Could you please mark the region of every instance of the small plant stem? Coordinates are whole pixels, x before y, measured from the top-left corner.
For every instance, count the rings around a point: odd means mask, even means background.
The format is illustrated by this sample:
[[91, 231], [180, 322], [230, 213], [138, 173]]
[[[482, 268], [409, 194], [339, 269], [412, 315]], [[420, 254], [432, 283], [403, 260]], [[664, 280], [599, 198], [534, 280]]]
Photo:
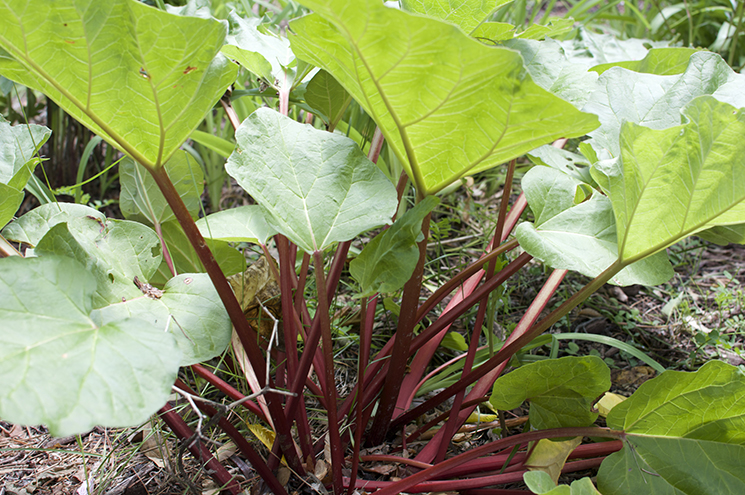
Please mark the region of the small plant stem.
[[[440, 476], [444, 473], [482, 456], [511, 447], [537, 441], [546, 438], [579, 437], [587, 436], [592, 437], [619, 439], [624, 439], [624, 432], [604, 428], [587, 427], [583, 428], [561, 428], [533, 431], [516, 435], [477, 447], [403, 479], [387, 486], [376, 492], [376, 495], [394, 495], [405, 492], [410, 488], [420, 483]], [[469, 488], [465, 483], [454, 488], [448, 488], [448, 490], [455, 490]], [[484, 478], [476, 478], [475, 479], [483, 482]], [[463, 482], [466, 480], [457, 480]], [[443, 488], [439, 487], [437, 491]]]
[[[377, 305], [377, 294], [370, 302], [368, 307], [367, 297], [363, 297], [360, 302], [360, 348], [358, 356], [358, 382], [364, 382], [364, 377], [368, 362], [371, 344], [372, 330], [372, 326], [374, 321], [375, 309]], [[348, 495], [353, 495], [353, 487], [355, 483], [360, 459], [359, 454], [361, 446], [361, 442], [362, 434], [366, 426], [363, 422], [363, 412], [364, 408], [362, 398], [357, 390], [356, 412], [355, 410], [356, 420], [354, 432], [354, 443], [353, 448], [350, 486], [348, 490]]]
[[284, 236], [279, 234], [275, 237], [278, 252], [279, 252], [280, 277], [279, 279], [284, 342], [287, 356], [287, 370], [290, 376], [294, 376], [297, 370], [298, 364], [297, 335], [297, 330], [295, 327], [295, 317], [293, 308], [292, 289], [293, 289], [294, 261], [290, 259], [290, 255], [289, 240]]
[[[298, 373], [293, 379], [290, 391], [297, 395], [288, 397], [285, 409], [286, 418], [294, 418], [296, 413], [296, 408], [300, 397], [302, 397], [302, 389], [305, 384], [315, 351], [314, 351], [320, 339], [320, 321], [317, 314], [312, 322], [304, 350], [300, 358]], [[330, 295], [334, 293], [346, 261], [347, 254], [351, 243], [348, 241], [339, 244], [327, 278], [327, 286], [326, 293]]]
[[738, 9], [736, 15], [738, 19], [736, 28], [733, 37], [730, 48], [730, 52], [728, 58], [728, 64], [731, 68], [735, 61], [736, 50], [740, 33], [742, 28], [743, 20], [743, 9], [745, 5], [745, 1], [741, 0], [738, 3]]
[[[606, 283], [626, 265], [616, 262], [594, 279], [555, 310], [525, 333], [503, 348], [478, 368], [462, 376], [460, 380], [418, 406], [397, 418], [393, 425], [394, 428], [410, 421], [438, 405], [459, 391], [464, 389], [487, 374], [500, 364], [504, 362], [563, 317]], [[417, 338], [424, 336], [429, 329], [421, 334]]]
[[379, 127], [376, 127], [370, 145], [367, 156], [370, 161], [377, 163], [383, 144], [385, 139]]
[[395, 336], [395, 341], [389, 362], [389, 370], [385, 379], [377, 413], [373, 422], [370, 440], [374, 446], [382, 443], [388, 431], [404, 376], [409, 356], [409, 347], [413, 337], [413, 330], [416, 324], [416, 318], [423, 276], [423, 271], [426, 258], [426, 249], [431, 213], [424, 218], [421, 230], [424, 238], [418, 243], [419, 251], [419, 258], [413, 274], [404, 286], [399, 320]]
[[154, 223], [154, 228], [162, 246], [163, 258], [172, 276], [176, 276], [177, 274], [173, 261], [162, 233], [162, 227], [160, 222], [156, 221]]
[[[207, 470], [212, 472], [211, 476], [219, 486], [225, 486], [231, 493], [236, 495], [241, 492], [239, 485], [221, 464], [214, 458], [206, 447], [200, 441], [191, 442], [187, 447], [192, 454], [197, 460], [204, 465]], [[160, 416], [169, 427], [182, 441], [186, 441], [194, 436], [194, 432], [175, 411], [171, 405], [167, 403], [159, 411]]]
[[[307, 253], [303, 253], [303, 257], [299, 274], [298, 286], [295, 293], [294, 303], [296, 312], [302, 315], [302, 309], [305, 304], [304, 294], [309, 267], [310, 257]], [[302, 335], [304, 342], [306, 339], [306, 335], [302, 325], [298, 330]]]
[[291, 87], [288, 83], [287, 78], [287, 74], [285, 71], [283, 75], [283, 80], [280, 84], [278, 92], [279, 107], [278, 112], [285, 116], [288, 116], [289, 110], [289, 100]]
[[502, 237], [505, 230], [505, 224], [509, 202], [509, 197], [511, 193], [513, 177], [516, 164], [516, 160], [512, 160], [508, 165], [507, 172], [503, 188], [499, 214], [494, 236], [492, 243], [492, 246], [498, 246], [503, 241]]
[[[156, 182], [208, 274], [222, 302], [225, 307], [258, 379], [259, 383], [262, 387], [271, 386], [265, 379], [266, 369], [262, 353], [257, 343], [258, 339], [256, 332], [250, 327], [236, 298], [225, 277], [191, 216], [163, 167], [148, 169]], [[289, 427], [284, 419], [282, 407], [275, 394], [269, 393], [265, 395], [270, 413], [274, 419], [277, 430], [277, 438], [287, 459], [288, 464], [299, 473], [304, 473], [290, 435]]]
[[342, 469], [344, 465], [344, 454], [341, 442], [337, 412], [337, 394], [335, 382], [333, 356], [333, 341], [331, 333], [329, 310], [329, 302], [326, 290], [326, 283], [324, 275], [323, 253], [318, 250], [313, 253], [316, 282], [318, 293], [318, 303], [317, 314], [320, 321], [323, 351], [325, 359], [325, 365], [326, 387], [324, 391], [326, 399], [327, 418], [332, 466], [331, 465], [334, 493], [341, 494], [343, 489], [342, 480]]
[[[516, 327], [506, 341], [505, 346], [525, 333], [535, 322], [545, 308], [549, 300], [556, 291], [568, 270], [554, 270], [549, 278], [534, 299]], [[487, 394], [503, 371], [506, 365], [506, 361], [495, 367], [477, 381], [466, 397], [467, 401], [479, 399]], [[462, 410], [458, 409], [456, 414], [451, 416], [450, 420], [455, 422], [457, 430], [463, 425], [475, 407], [467, 407]], [[417, 454], [417, 459], [426, 462], [431, 458], [433, 448], [428, 444]], [[436, 435], [436, 440], [445, 441], [445, 437], [439, 431]], [[462, 376], [471, 371], [464, 369]]]
[[229, 97], [227, 95], [220, 99], [220, 102], [224, 110], [226, 115], [234, 130], [237, 130], [241, 123], [239, 118], [236, 112], [231, 103]]
[[473, 263], [439, 288], [419, 307], [417, 314], [417, 322], [421, 321], [427, 313], [429, 313], [432, 309], [465, 280], [482, 269], [483, 265], [497, 258], [501, 255], [519, 246], [518, 240], [511, 240], [499, 246], [487, 255]]
[[[433, 462], [438, 463], [444, 460], [450, 442], [455, 432], [461, 425], [459, 421], [461, 408], [466, 390], [462, 390], [455, 396], [452, 409], [457, 414], [451, 414], [442, 432], [436, 456]], [[489, 299], [491, 293], [487, 293], [479, 302], [479, 307], [473, 329], [467, 355], [464, 363], [463, 374], [470, 372], [474, 362], [479, 340], [481, 335]], [[501, 243], [507, 211], [516, 161], [512, 160], [508, 166], [503, 189], [499, 214], [494, 236], [491, 245], [496, 246]], [[496, 260], [487, 264], [486, 280], [490, 280], [494, 276]], [[492, 332], [490, 327], [488, 333], [490, 337]]]
[[12, 246], [4, 237], [0, 235], [0, 258], [12, 256], [21, 256], [21, 253]]
[[200, 364], [194, 364], [190, 368], [201, 377], [207, 381], [233, 400], [238, 401], [244, 401], [240, 404], [253, 414], [254, 414], [264, 421], [266, 420], [263, 410], [254, 402], [249, 400], [244, 400], [246, 397], [231, 385], [215, 375], [202, 365]]

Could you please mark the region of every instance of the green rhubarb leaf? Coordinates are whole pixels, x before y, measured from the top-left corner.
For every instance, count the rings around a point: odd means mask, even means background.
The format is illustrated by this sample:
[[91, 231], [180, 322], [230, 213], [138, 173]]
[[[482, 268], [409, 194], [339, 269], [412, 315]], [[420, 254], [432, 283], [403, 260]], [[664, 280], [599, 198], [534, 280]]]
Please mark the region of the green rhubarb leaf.
[[421, 14], [457, 25], [466, 33], [470, 33], [496, 9], [511, 2], [513, 0], [402, 0], [401, 4], [403, 9], [410, 12]]
[[20, 125], [12, 126], [0, 115], [0, 227], [4, 226], [13, 218], [24, 198], [23, 190], [40, 159], [33, 156], [46, 141], [51, 133], [48, 128], [37, 125]]
[[304, 96], [305, 100], [309, 106], [320, 112], [321, 116], [329, 127], [329, 129], [333, 129], [341, 118], [349, 103], [351, 98], [344, 88], [326, 71], [321, 70], [311, 79], [307, 86]]
[[181, 351], [182, 357], [180, 365], [185, 366], [201, 362], [212, 358], [224, 351], [230, 341], [232, 326], [228, 316], [207, 274], [183, 274], [170, 279], [162, 291], [151, 289], [143, 291], [137, 297], [96, 310], [91, 314], [91, 318], [100, 326], [113, 322], [135, 317], [148, 322], [150, 326], [172, 334]]
[[577, 137], [585, 134], [597, 126], [594, 119], [536, 85], [525, 70], [520, 55], [506, 48], [486, 46], [467, 36], [457, 27], [444, 22], [385, 7], [382, 3], [362, 0], [306, 0], [305, 4], [317, 13], [291, 22], [293, 51], [300, 57], [324, 69], [334, 76], [377, 123], [390, 146], [423, 196], [435, 193], [461, 177], [491, 168], [560, 137]]
[[38, 161], [34, 161], [34, 155], [47, 140], [51, 134], [51, 130], [43, 126], [35, 125], [12, 125], [0, 115], [0, 183], [5, 184], [19, 191], [23, 189]]
[[577, 59], [569, 54], [563, 44], [554, 40], [539, 41], [526, 39], [514, 39], [505, 42], [504, 46], [519, 51], [524, 60], [526, 68], [535, 82], [544, 89], [570, 102], [576, 107], [580, 109], [584, 106], [590, 95], [595, 89], [598, 76], [595, 72], [588, 72], [586, 62]]
[[697, 371], [692, 373], [686, 372], [667, 371], [655, 378], [644, 383], [630, 398], [613, 408], [606, 419], [609, 427], [635, 434], [671, 437], [680, 437], [745, 445], [745, 374], [736, 367], [719, 361], [709, 361]]
[[261, 24], [261, 18], [245, 19], [233, 12], [228, 16], [231, 24], [231, 33], [228, 37], [226, 45], [222, 48], [222, 52], [235, 60], [241, 65], [273, 86], [285, 85], [284, 80], [286, 73], [294, 80], [295, 71], [289, 69], [296, 64], [295, 56], [291, 50], [289, 40], [272, 33], [263, 33], [258, 29]]
[[719, 226], [699, 232], [696, 235], [707, 241], [722, 245], [726, 245], [732, 243], [745, 244], [745, 224], [737, 224], [735, 225]]
[[619, 261], [629, 263], [663, 249], [689, 235], [713, 226], [741, 224], [745, 219], [745, 173], [743, 157], [745, 153], [745, 113], [708, 95], [696, 99], [684, 109], [685, 124], [663, 130], [655, 130], [629, 123], [623, 126], [621, 134], [621, 156], [618, 164], [607, 177], [609, 186], [608, 193], [613, 204], [618, 235]]
[[22, 424], [46, 424], [53, 435], [60, 436], [82, 433], [97, 425], [119, 427], [136, 425], [143, 422], [167, 401], [179, 367], [180, 353], [172, 334], [136, 318], [112, 321], [104, 325], [97, 325], [90, 317], [92, 296], [97, 289], [96, 277], [71, 258], [48, 257], [23, 259], [19, 257], [0, 259], [0, 318], [4, 322], [0, 331], [0, 372], [3, 382], [0, 392], [0, 418]]
[[161, 245], [154, 231], [142, 224], [135, 222], [116, 220], [103, 220], [86, 216], [81, 218], [71, 218], [65, 223], [60, 223], [51, 228], [34, 249], [38, 256], [52, 255], [60, 255], [72, 258], [85, 267], [96, 278], [97, 286], [93, 299], [93, 308], [98, 308], [142, 295], [133, 283], [134, 277], [146, 282], [155, 272], [161, 260]]
[[[522, 186], [529, 204], [536, 218], [536, 223], [525, 222], [517, 226], [516, 236], [522, 248], [535, 257], [543, 261], [553, 268], [577, 271], [589, 277], [596, 277], [619, 259], [618, 238], [611, 200], [600, 194], [593, 194], [590, 199], [575, 205], [575, 198], [582, 183], [558, 170], [546, 167], [534, 167], [523, 177]], [[665, 252], [661, 252], [630, 265], [614, 275], [610, 282], [617, 285], [657, 285], [670, 279], [675, 274]]]
[[621, 452], [614, 454], [603, 463], [598, 478], [599, 488], [606, 495], [639, 493], [639, 489], [655, 477], [654, 486], [662, 487], [656, 493], [694, 494], [703, 493], [739, 493], [745, 490], [745, 474], [741, 468], [745, 460], [745, 374], [736, 367], [717, 361], [709, 361], [695, 373], [668, 371], [642, 385], [630, 398], [612, 409], [607, 418], [609, 427], [626, 431], [626, 444]]
[[574, 28], [575, 20], [571, 18], [554, 18], [547, 25], [539, 24], [533, 24], [516, 36], [518, 38], [536, 40], [542, 40], [549, 37], [552, 38], [558, 38], [570, 32]]
[[236, 132], [237, 148], [228, 160], [226, 170], [261, 206], [268, 224], [291, 240], [307, 253], [322, 250], [336, 242], [348, 240], [365, 231], [389, 222], [396, 208], [397, 202], [395, 187], [375, 165], [369, 161], [353, 141], [343, 136], [319, 130], [307, 125], [298, 123], [268, 108], [260, 108], [245, 120]]
[[534, 164], [548, 166], [561, 171], [569, 176], [593, 187], [596, 185], [591, 175], [589, 167], [590, 163], [587, 158], [579, 154], [575, 153], [549, 145], [544, 145], [530, 152], [527, 156]]
[[34, 248], [51, 228], [60, 223], [64, 223], [74, 218], [88, 217], [103, 222], [107, 219], [102, 213], [88, 206], [72, 203], [47, 203], [32, 210], [15, 220], [3, 229], [2, 234], [6, 239], [26, 244]]
[[610, 455], [602, 463], [598, 474], [597, 483], [603, 495], [638, 495], [644, 493], [659, 495], [685, 495], [685, 493], [677, 489], [656, 473], [633, 451], [625, 446], [621, 451]]
[[59, 2], [51, 3], [45, 0], [10, 0], [0, 5], [0, 16], [5, 20], [0, 27], [0, 73], [10, 79], [42, 92], [57, 103], [74, 118], [143, 165], [153, 168], [163, 165], [187, 138], [234, 80], [237, 67], [219, 53], [226, 34], [226, 27], [218, 21], [169, 14], [134, 0]]
[[235, 147], [235, 143], [215, 135], [202, 131], [196, 130], [190, 135], [190, 139], [196, 143], [201, 145], [213, 151], [224, 158], [227, 158], [233, 151]]
[[487, 45], [495, 45], [500, 42], [514, 38], [516, 27], [511, 24], [503, 22], [483, 22], [470, 32], [470, 36]]
[[563, 427], [583, 427], [592, 424], [597, 417], [597, 413], [592, 411], [592, 405], [596, 399], [610, 388], [610, 370], [601, 359], [593, 356], [584, 357], [567, 357], [536, 362], [523, 366], [500, 378], [495, 383], [489, 401], [495, 409], [510, 410], [519, 406], [526, 400], [530, 400], [530, 416], [531, 426], [540, 429]]
[[[177, 274], [184, 273], [202, 273], [206, 271], [180, 225], [176, 221], [172, 220], [161, 225], [161, 232]], [[206, 244], [226, 277], [242, 271], [246, 269], [246, 261], [242, 253], [233, 247], [225, 240], [205, 239]], [[152, 284], [162, 288], [173, 275], [164, 259], [158, 268], [157, 272], [148, 280]]]
[[[119, 165], [119, 174], [121, 187], [120, 206], [123, 215], [129, 220], [134, 220], [148, 223], [152, 225], [165, 223], [176, 218], [152, 176], [148, 173], [146, 169], [129, 158], [125, 158]], [[190, 154], [179, 149], [165, 165], [165, 169], [190, 214], [194, 218], [198, 217], [201, 207], [201, 194], [204, 187], [204, 175], [201, 167]]]
[[652, 42], [648, 39], [632, 38], [622, 40], [611, 34], [597, 34], [583, 28], [580, 32], [580, 36], [573, 40], [566, 41], [562, 43], [570, 57], [577, 62], [582, 61], [590, 67], [609, 63], [643, 59], [649, 51], [649, 46], [657, 47], [666, 46], [670, 42]]
[[5, 184], [0, 183], [0, 226], [7, 224], [14, 216], [23, 201], [24, 197], [23, 191], [18, 190]]
[[559, 495], [570, 495], [570, 490], [569, 486], [563, 485], [559, 488], [549, 474], [543, 471], [529, 471], [523, 474], [523, 480], [531, 492], [540, 495], [550, 494]]
[[245, 242], [257, 244], [264, 244], [278, 232], [269, 226], [259, 205], [248, 205], [221, 211], [200, 219], [196, 223], [203, 237], [213, 239], [218, 239], [231, 242]]
[[413, 274], [419, 255], [419, 250], [417, 244], [422, 238], [422, 223], [424, 219], [439, 203], [439, 199], [433, 196], [428, 196], [394, 222], [392, 226], [376, 236], [350, 264], [350, 274], [361, 285], [361, 296], [370, 296], [378, 292], [392, 292], [402, 287]]
[[704, 95], [714, 95], [718, 100], [745, 107], [745, 100], [737, 94], [745, 92], [745, 77], [735, 73], [719, 55], [708, 52], [698, 52], [691, 55], [685, 72], [679, 75], [665, 76], [635, 72], [618, 67], [607, 70], [598, 80], [598, 89], [592, 93], [583, 110], [597, 114], [602, 126], [589, 134], [593, 138], [591, 142], [598, 153], [604, 152], [610, 157], [618, 157], [620, 150], [620, 132], [623, 122], [631, 122], [653, 129], [666, 129], [680, 124], [681, 110], [695, 98]]
[[682, 74], [687, 69], [691, 55], [699, 51], [700, 49], [679, 47], [665, 47], [650, 49], [643, 59], [601, 64], [594, 67], [590, 70], [601, 74], [613, 67], [620, 67], [634, 72], [645, 73], [660, 75], [673, 75]]

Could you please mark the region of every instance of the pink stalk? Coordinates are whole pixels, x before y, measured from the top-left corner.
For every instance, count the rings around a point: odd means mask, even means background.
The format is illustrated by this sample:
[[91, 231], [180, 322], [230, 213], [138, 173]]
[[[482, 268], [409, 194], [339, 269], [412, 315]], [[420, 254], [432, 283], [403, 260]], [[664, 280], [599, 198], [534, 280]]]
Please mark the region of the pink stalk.
[[298, 363], [297, 335], [298, 331], [293, 313], [292, 292], [292, 278], [294, 274], [294, 262], [290, 258], [289, 242], [285, 236], [279, 234], [275, 237], [280, 259], [280, 276], [279, 280], [282, 315], [284, 345], [287, 359], [287, 369], [290, 376], [294, 376], [297, 371]]
[[451, 292], [462, 284], [464, 280], [478, 274], [478, 281], [483, 274], [482, 267], [487, 263], [497, 258], [503, 254], [519, 246], [518, 240], [512, 240], [503, 244], [486, 255], [482, 257], [443, 285], [419, 307], [417, 314], [417, 321], [421, 321], [424, 317], [428, 313]]
[[[484, 264], [518, 245], [517, 240], [506, 243], [474, 263], [444, 285], [419, 308], [416, 321], [420, 322], [431, 309], [460, 284], [462, 280], [479, 272]], [[361, 384], [365, 390], [366, 404], [377, 394], [382, 383], [381, 376], [387, 373], [388, 359], [395, 340], [395, 335], [383, 347], [373, 359], [367, 371], [365, 382]], [[341, 408], [342, 414], [347, 414], [352, 405], [352, 398], [356, 392], [357, 384]], [[455, 299], [452, 304], [453, 308], [459, 305], [460, 299]], [[424, 369], [429, 362], [419, 365]], [[411, 349], [411, 354], [420, 348]], [[481, 277], [475, 279], [476, 285]], [[465, 307], [463, 312], [469, 308]], [[452, 323], [453, 319], [447, 323]], [[456, 317], [461, 315], [462, 311]]]
[[371, 430], [370, 441], [375, 445], [382, 443], [389, 429], [391, 419], [392, 419], [410, 354], [410, 344], [413, 339], [413, 330], [416, 324], [416, 311], [418, 306], [422, 283], [424, 266], [426, 259], [426, 247], [428, 238], [431, 213], [424, 218], [421, 228], [423, 239], [418, 243], [419, 249], [419, 258], [412, 276], [404, 286], [400, 314], [395, 336], [395, 340], [389, 361], [389, 371], [384, 378], [384, 382], [376, 415]]
[[[527, 263], [532, 257], [526, 253], [523, 253], [505, 267], [493, 279], [486, 282], [460, 303], [451, 311], [440, 317], [437, 322], [427, 328], [414, 339], [410, 347], [410, 353], [415, 352], [431, 338], [473, 306], [479, 299], [509, 278]], [[390, 359], [381, 364], [383, 370], [378, 372], [370, 383], [364, 385], [365, 393], [365, 405], [374, 400], [385, 376], [391, 373], [388, 369]], [[454, 394], [456, 391], [446, 397], [443, 392], [435, 396], [439, 402], [434, 407]], [[401, 416], [393, 422], [392, 428], [395, 428], [409, 421], [402, 421]], [[383, 354], [389, 346], [385, 345], [379, 356]], [[425, 404], [432, 404], [433, 399], [428, 400]], [[410, 419], [410, 412], [403, 415]], [[421, 411], [421, 405], [415, 409]], [[452, 390], [452, 385], [451, 387], [445, 390]]]
[[[358, 382], [363, 382], [369, 358], [374, 320], [376, 309], [378, 296], [374, 295], [368, 307], [367, 298], [363, 297], [360, 302], [360, 348], [358, 358]], [[359, 395], [356, 404], [356, 422], [354, 430], [354, 442], [352, 458], [351, 479], [350, 488], [354, 485], [357, 475], [357, 471], [360, 459], [359, 454], [361, 446], [361, 437], [366, 425], [363, 421], [364, 416], [362, 399]], [[351, 488], [347, 495], [353, 495]]]
[[[395, 417], [399, 416], [402, 412], [406, 410], [414, 399], [417, 388], [418, 390], [417, 382], [425, 371], [442, 340], [452, 325], [446, 325], [439, 333], [435, 335], [417, 352], [412, 360], [410, 367], [411, 372], [407, 374], [402, 385], [402, 389], [396, 409], [398, 413]], [[446, 314], [459, 304], [462, 300], [473, 292], [478, 285], [482, 277], [483, 271], [480, 271], [473, 275], [459, 288], [454, 296], [448, 303], [442, 314]]]
[[[527, 332], [534, 324], [566, 275], [567, 270], [554, 270], [525, 313], [516, 327], [505, 342], [505, 346], [511, 343]], [[468, 400], [479, 398], [488, 394], [497, 378], [501, 375], [507, 365], [506, 361], [496, 367], [478, 381], [467, 395]], [[434, 454], [434, 447], [429, 446], [438, 442], [449, 442], [449, 438], [443, 430], [436, 434], [434, 441], [424, 447], [417, 456], [418, 460], [426, 461]], [[463, 425], [475, 408], [471, 407], [462, 410], [458, 407], [453, 409], [460, 411], [457, 415], [451, 415], [451, 419], [454, 423], [456, 429]], [[464, 368], [463, 375], [471, 371]]]
[[314, 269], [318, 291], [318, 307], [317, 311], [320, 321], [323, 351], [325, 359], [326, 385], [325, 392], [327, 417], [332, 466], [332, 474], [334, 493], [341, 494], [343, 488], [341, 471], [344, 464], [344, 454], [341, 442], [337, 412], [337, 394], [335, 382], [333, 356], [333, 341], [330, 328], [329, 303], [324, 275], [323, 253], [316, 250], [313, 254], [314, 262]]
[[[588, 428], [559, 428], [527, 432], [502, 439], [477, 447], [403, 479], [388, 485], [379, 491], [377, 495], [396, 495], [400, 493], [414, 491], [414, 487], [417, 486], [417, 491], [445, 491], [472, 488], [505, 482], [496, 480], [492, 477], [476, 478], [480, 481], [488, 479], [489, 483], [468, 485], [466, 483], [448, 488], [427, 483], [427, 490], [418, 490], [418, 485], [434, 478], [449, 470], [485, 455], [513, 446], [524, 444], [546, 438], [579, 437], [589, 436], [602, 438], [623, 439], [624, 435], [623, 431], [617, 431], [604, 428], [586, 427]], [[458, 480], [462, 482], [471, 480]]]
[[575, 307], [601, 287], [623, 268], [622, 263], [618, 262], [612, 265], [566, 301], [558, 308], [511, 343], [505, 346], [496, 354], [480, 367], [465, 375], [457, 382], [408, 412], [397, 419], [393, 427], [404, 424], [423, 414], [430, 409], [489, 373], [498, 365], [504, 362], [539, 335], [545, 331]]

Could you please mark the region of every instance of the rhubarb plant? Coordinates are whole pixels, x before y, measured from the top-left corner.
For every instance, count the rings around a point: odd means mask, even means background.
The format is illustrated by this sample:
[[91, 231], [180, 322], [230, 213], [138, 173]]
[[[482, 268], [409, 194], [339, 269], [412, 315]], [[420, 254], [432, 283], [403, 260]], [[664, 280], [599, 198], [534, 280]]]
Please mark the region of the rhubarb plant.
[[[12, 220], [49, 129], [0, 122], [0, 220], [3, 224], [0, 266], [0, 377], [0, 418], [24, 424], [45, 423], [55, 435], [81, 433], [96, 425], [125, 426], [141, 423], [156, 411], [227, 491], [238, 494], [242, 488], [168, 401], [175, 389], [230, 436], [273, 493], [288, 493], [277, 477], [281, 459], [300, 477], [340, 493], [361, 489], [383, 493], [484, 490], [500, 494], [499, 485], [524, 481], [532, 492], [629, 494], [654, 488], [655, 493], [738, 493], [745, 487], [742, 471], [743, 372], [729, 365], [712, 361], [694, 373], [666, 371], [610, 410], [606, 427], [596, 427], [598, 398], [610, 389], [608, 365], [591, 356], [549, 359], [507, 370], [509, 360], [606, 283], [660, 285], [673, 275], [664, 249], [692, 234], [720, 242], [742, 242], [745, 219], [743, 80], [718, 55], [686, 48], [648, 47], [640, 40], [622, 41], [584, 31], [568, 42], [545, 38], [567, 32], [567, 22], [519, 30], [489, 20], [497, 2], [403, 1], [400, 10], [376, 1], [304, 0], [311, 13], [290, 23], [288, 31], [269, 32], [258, 17], [233, 12], [225, 23], [194, 4], [171, 14], [132, 0], [58, 2], [9, 0], [0, 9], [0, 75], [44, 94], [125, 156], [120, 168], [122, 221], [79, 204], [48, 203]], [[482, 256], [421, 301], [431, 214], [440, 201], [435, 195], [463, 178], [507, 163], [500, 210]], [[487, 352], [478, 348], [490, 295], [534, 258], [554, 270], [515, 329]], [[352, 240], [372, 237], [347, 269], [360, 309], [358, 380], [343, 397], [336, 386], [331, 303], [344, 275]], [[190, 137], [228, 157], [224, 169], [257, 204], [202, 215], [203, 172], [192, 154], [179, 149]], [[452, 456], [448, 444], [481, 402], [501, 411], [529, 402], [530, 429]], [[461, 340], [462, 362], [450, 381], [416, 405], [436, 350], [453, 322], [472, 308], [477, 308], [472, 334]], [[360, 458], [361, 445], [387, 443], [398, 430], [411, 442], [439, 424], [438, 430], [412, 461], [403, 457]], [[381, 295], [400, 293], [395, 334], [376, 354], [370, 348]], [[265, 456], [224, 413], [240, 404], [251, 413], [255, 432], [271, 427], [271, 454]], [[230, 346], [253, 394], [248, 398], [207, 365]], [[235, 130], [235, 143], [193, 131], [219, 101]], [[359, 478], [360, 460], [407, 463], [413, 470], [399, 481]], [[548, 315], [539, 317], [569, 269], [591, 277], [586, 286]], [[186, 367], [235, 401], [227, 408], [191, 398], [199, 387], [178, 370]], [[368, 143], [346, 113], [352, 102], [378, 126]], [[522, 194], [510, 205], [516, 160], [525, 155], [536, 165], [522, 179]], [[596, 488], [589, 479], [557, 487], [558, 474], [600, 466]], [[326, 417], [322, 432], [310, 428], [307, 394], [319, 399]], [[247, 270], [238, 245], [255, 244], [269, 256]], [[268, 104], [240, 120], [234, 106], [249, 94]], [[229, 88], [240, 68], [261, 80], [260, 88]], [[450, 399], [449, 412], [423, 425], [419, 418]], [[549, 144], [587, 136], [571, 152]], [[612, 440], [581, 444], [583, 438]]]

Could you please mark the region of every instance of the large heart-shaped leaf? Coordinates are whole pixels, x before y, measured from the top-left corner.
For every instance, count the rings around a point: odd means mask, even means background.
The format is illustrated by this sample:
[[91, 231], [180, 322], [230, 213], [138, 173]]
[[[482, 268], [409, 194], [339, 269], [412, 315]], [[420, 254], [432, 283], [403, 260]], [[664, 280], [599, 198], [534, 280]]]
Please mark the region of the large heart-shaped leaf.
[[159, 240], [154, 231], [139, 223], [127, 221], [109, 220], [103, 221], [96, 218], [85, 217], [71, 219], [66, 223], [61, 223], [51, 228], [38, 244], [35, 250], [36, 254], [42, 256], [51, 254], [67, 256], [76, 260], [94, 275], [98, 284], [93, 299], [93, 307], [98, 308], [127, 299], [140, 296], [141, 292], [133, 284], [134, 277], [146, 282], [154, 274], [161, 260], [161, 248]]
[[230, 341], [232, 327], [226, 311], [219, 298], [207, 274], [183, 274], [170, 279], [162, 291], [147, 289], [137, 297], [96, 310], [91, 314], [91, 318], [100, 326], [113, 322], [134, 317], [148, 322], [151, 327], [170, 332], [174, 337], [182, 353], [181, 365], [186, 366], [210, 359], [225, 350]]
[[225, 170], [261, 205], [268, 223], [308, 253], [324, 249], [335, 242], [351, 239], [360, 233], [390, 221], [397, 204], [395, 187], [375, 165], [369, 161], [353, 141], [343, 136], [318, 130], [308, 125], [298, 123], [268, 108], [261, 108], [252, 114], [236, 131], [237, 149], [228, 160]]
[[[583, 183], [558, 170], [542, 166], [531, 169], [523, 178], [522, 185], [531, 208], [536, 218], [535, 223], [524, 222], [517, 227], [516, 235], [523, 249], [555, 268], [574, 270], [590, 277], [596, 277], [619, 259], [618, 238], [611, 200], [600, 194], [595, 194], [588, 200], [575, 205], [576, 190]], [[609, 280], [616, 285], [657, 285], [670, 279], [674, 273], [665, 253], [661, 252], [626, 267]]]
[[589, 426], [597, 417], [597, 413], [591, 411], [593, 402], [610, 388], [610, 370], [601, 359], [593, 356], [584, 357], [567, 357], [536, 362], [523, 366], [500, 378], [494, 384], [490, 402], [496, 409], [509, 410], [519, 406], [525, 400], [530, 400], [530, 416], [531, 426], [540, 429], [579, 426]]
[[598, 476], [599, 487], [604, 494], [621, 495], [641, 493], [686, 494], [711, 493], [739, 493], [745, 490], [745, 473], [742, 469], [745, 457], [745, 375], [736, 367], [717, 361], [709, 361], [696, 373], [669, 371], [645, 383], [627, 400], [612, 409], [607, 419], [610, 428], [625, 430], [627, 444], [622, 451], [614, 454], [604, 461]]
[[103, 2], [91, 0], [49, 2], [45, 0], [10, 0], [0, 4], [0, 16], [4, 21], [0, 26], [0, 73], [6, 77], [43, 92], [77, 120], [145, 166], [158, 167], [165, 163], [197, 126], [235, 78], [236, 66], [218, 52], [222, 46], [226, 33], [225, 25], [213, 20], [172, 15], [134, 0], [112, 0]]
[[53, 435], [60, 436], [84, 432], [96, 425], [111, 426], [130, 426], [143, 422], [167, 400], [179, 366], [180, 353], [172, 334], [137, 318], [116, 320], [99, 326], [90, 317], [92, 297], [97, 287], [96, 278], [71, 258], [48, 257], [23, 259], [19, 257], [0, 259], [0, 319], [4, 322], [0, 331], [0, 374], [4, 383], [0, 390], [0, 417], [6, 420], [26, 424], [46, 424]]
[[581, 136], [596, 127], [596, 120], [536, 85], [524, 69], [521, 57], [512, 50], [486, 46], [470, 38], [454, 25], [385, 7], [382, 3], [362, 0], [306, 0], [306, 4], [317, 13], [292, 22], [292, 48], [296, 54], [331, 73], [375, 120], [422, 195], [438, 191], [460, 177], [493, 167], [557, 138]]
[[615, 168], [607, 169], [608, 191], [613, 205], [618, 235], [619, 259], [625, 263], [630, 263], [662, 249], [689, 235], [713, 226], [738, 224], [745, 222], [745, 139], [745, 112], [708, 96], [703, 96], [694, 100], [683, 112], [687, 122], [682, 125], [663, 130], [655, 130], [633, 124], [624, 124], [621, 134], [621, 157]]

